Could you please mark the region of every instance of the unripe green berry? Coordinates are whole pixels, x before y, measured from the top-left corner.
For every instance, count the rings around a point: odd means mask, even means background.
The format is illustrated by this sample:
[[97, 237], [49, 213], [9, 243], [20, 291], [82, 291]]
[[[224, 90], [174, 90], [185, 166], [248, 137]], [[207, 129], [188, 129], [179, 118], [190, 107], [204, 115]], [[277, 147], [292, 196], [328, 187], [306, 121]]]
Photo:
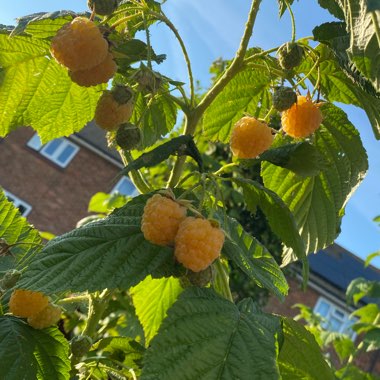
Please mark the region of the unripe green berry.
[[88, 336], [84, 335], [80, 335], [73, 338], [70, 342], [71, 351], [74, 357], [78, 357], [79, 358], [87, 354], [92, 345], [92, 339]]
[[10, 270], [8, 271], [7, 271], [1, 281], [1, 287], [4, 289], [9, 289], [14, 287], [19, 279], [21, 275], [21, 272], [16, 270]]
[[301, 63], [304, 53], [303, 47], [295, 43], [289, 42], [281, 46], [278, 51], [279, 65], [285, 70], [290, 70], [296, 67]]
[[88, 5], [89, 9], [94, 10], [96, 14], [104, 16], [112, 14], [117, 8], [118, 6], [118, 0], [88, 0]]
[[131, 123], [123, 123], [117, 130], [115, 139], [118, 146], [125, 150], [130, 150], [136, 148], [140, 144], [141, 140], [141, 132], [138, 127]]
[[283, 86], [279, 87], [276, 87], [272, 98], [272, 102], [273, 106], [276, 110], [281, 112], [286, 110], [290, 108], [293, 104], [297, 102], [297, 95], [292, 88]]

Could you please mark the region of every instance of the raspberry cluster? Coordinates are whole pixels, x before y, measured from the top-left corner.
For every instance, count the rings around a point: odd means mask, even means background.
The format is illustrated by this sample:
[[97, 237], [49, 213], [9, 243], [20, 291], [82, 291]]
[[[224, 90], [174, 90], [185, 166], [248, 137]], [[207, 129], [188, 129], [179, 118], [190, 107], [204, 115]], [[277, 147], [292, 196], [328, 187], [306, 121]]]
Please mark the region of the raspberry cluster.
[[254, 158], [269, 148], [273, 141], [274, 137], [272, 133], [272, 129], [265, 123], [258, 120], [252, 117], [245, 116], [236, 123], [233, 128], [230, 141], [230, 145], [233, 155], [239, 158], [248, 159]]
[[187, 209], [174, 200], [167, 197], [156, 194], [147, 201], [143, 214], [141, 228], [145, 238], [149, 241], [155, 244], [165, 246], [174, 244], [174, 255], [177, 261], [187, 268], [194, 272], [201, 272], [210, 266], [215, 259], [219, 256], [224, 243], [224, 234], [221, 229], [208, 220], [202, 218], [188, 217], [186, 215]]
[[45, 295], [43, 293], [29, 290], [17, 289], [12, 292], [9, 303], [9, 311], [16, 316], [23, 318], [26, 318], [29, 325], [37, 329], [42, 329], [56, 324], [60, 318], [61, 313], [61, 309], [57, 306], [49, 302], [49, 298]]
[[70, 22], [66, 24], [60, 29], [52, 40], [51, 49], [51, 53], [57, 62], [68, 68], [71, 79], [81, 86], [89, 87], [108, 82], [117, 71], [117, 67], [112, 55], [109, 51], [109, 46], [107, 41], [103, 36], [101, 32], [94, 22], [84, 17], [77, 17]]

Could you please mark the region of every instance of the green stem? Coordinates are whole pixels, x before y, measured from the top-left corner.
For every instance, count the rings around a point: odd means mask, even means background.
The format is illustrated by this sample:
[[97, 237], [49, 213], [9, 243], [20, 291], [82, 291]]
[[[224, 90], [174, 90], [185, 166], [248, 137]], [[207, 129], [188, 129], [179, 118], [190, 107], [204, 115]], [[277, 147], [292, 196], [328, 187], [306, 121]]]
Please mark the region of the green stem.
[[[130, 174], [131, 179], [136, 188], [141, 192], [139, 193], [147, 193], [152, 191], [152, 190], [146, 182], [142, 175], [140, 171], [136, 170], [131, 170], [129, 174]], [[119, 153], [123, 162], [123, 163], [126, 167], [131, 161], [132, 163], [133, 159], [130, 153], [126, 151], [122, 150]]]
[[380, 47], [380, 29], [376, 13], [374, 10], [372, 13], [371, 11], [371, 16], [372, 22], [374, 26], [377, 39], [379, 47]]
[[143, 12], [143, 17], [144, 27], [146, 35], [147, 49], [147, 64], [149, 69], [152, 70], [152, 64], [151, 60], [152, 52], [151, 46], [149, 29], [146, 18], [145, 12]]
[[291, 18], [292, 28], [292, 37], [291, 42], [293, 43], [295, 42], [296, 34], [296, 27], [294, 14], [288, 1], [286, 0], [284, 0], [288, 9]]
[[136, 14], [130, 15], [122, 18], [117, 21], [113, 24], [112, 24], [110, 28], [113, 29], [117, 27], [119, 25], [134, 18], [139, 14], [137, 12]]
[[225, 268], [219, 258], [213, 264], [216, 273], [215, 274], [215, 278], [214, 282], [217, 289], [224, 297], [232, 302], [233, 302], [233, 298], [230, 290], [229, 283], [229, 278]]
[[315, 69], [319, 64], [319, 58], [314, 64], [308, 73], [300, 80], [295, 84], [295, 87], [297, 87], [303, 83], [313, 72]]
[[77, 296], [65, 298], [57, 301], [57, 304], [67, 304], [85, 302], [89, 302], [90, 298], [90, 296], [88, 295], [84, 295], [82, 296]]
[[[244, 61], [249, 41], [252, 35], [253, 28], [259, 8], [262, 0], [253, 0], [252, 2], [244, 32], [238, 49], [236, 55], [231, 64], [224, 73], [204, 96], [200, 103], [192, 110], [194, 111], [188, 113], [185, 126], [184, 134], [194, 134], [198, 123], [205, 111], [225, 87], [244, 66]], [[178, 182], [182, 172], [185, 161], [185, 157], [179, 157], [174, 166], [168, 184], [169, 187], [175, 187]]]
[[192, 70], [191, 62], [185, 45], [178, 31], [174, 25], [166, 16], [167, 15], [162, 14], [152, 11], [150, 11], [151, 16], [152, 15], [163, 22], [171, 29], [178, 41], [180, 45], [186, 64], [188, 72], [189, 81], [190, 89], [190, 103], [193, 107], [195, 100], [195, 93], [194, 80]]
[[220, 168], [215, 172], [214, 171], [213, 175], [217, 176], [224, 172], [226, 169], [237, 166], [239, 164], [235, 163], [230, 163], [226, 164]]
[[93, 338], [96, 333], [97, 328], [99, 321], [104, 313], [105, 310], [108, 305], [108, 301], [111, 295], [111, 291], [110, 293], [107, 289], [100, 294], [96, 293], [94, 295], [90, 295], [88, 309], [88, 317], [87, 322], [82, 334]]

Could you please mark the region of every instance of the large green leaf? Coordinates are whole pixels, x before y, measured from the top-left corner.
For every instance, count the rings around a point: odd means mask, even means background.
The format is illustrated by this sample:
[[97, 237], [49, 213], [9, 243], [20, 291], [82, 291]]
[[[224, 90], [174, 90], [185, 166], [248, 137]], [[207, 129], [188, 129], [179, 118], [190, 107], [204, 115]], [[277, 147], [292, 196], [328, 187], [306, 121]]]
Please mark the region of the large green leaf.
[[136, 313], [144, 330], [146, 344], [148, 345], [150, 341], [156, 334], [163, 320], [166, 316], [167, 311], [176, 300], [183, 290], [178, 279], [172, 277], [159, 279], [152, 279], [150, 276], [131, 289], [132, 300], [136, 310]]
[[271, 105], [271, 95], [269, 91], [273, 74], [270, 73], [270, 67], [263, 63], [258, 70], [250, 67], [239, 73], [233, 78], [216, 98], [206, 111], [204, 115], [203, 126], [204, 137], [214, 141], [219, 140], [223, 142], [227, 142], [234, 123], [247, 113], [251, 114], [256, 117], [264, 117]]
[[325, 380], [334, 379], [333, 373], [325, 360], [321, 351], [314, 337], [310, 332], [306, 330], [304, 326], [289, 318], [284, 317], [282, 327], [284, 340], [279, 353], [278, 360], [282, 380], [302, 380], [306, 379], [311, 380]]
[[20, 319], [12, 317], [6, 316], [0, 318], [0, 370], [1, 378], [8, 380], [44, 380], [48, 379], [65, 380], [69, 380], [70, 362], [68, 357], [69, 349], [68, 343], [60, 331], [55, 327], [41, 330], [37, 330], [31, 327]]
[[379, 28], [380, 15], [380, 11], [375, 9], [372, 13], [367, 10], [367, 0], [349, 0], [345, 2], [343, 9], [345, 14], [345, 19], [351, 36], [350, 43], [350, 47], [348, 51], [349, 56], [363, 75], [370, 79], [377, 91], [380, 91], [380, 37], [375, 30]]
[[[145, 240], [140, 228], [142, 208], [141, 200], [145, 197], [139, 197], [108, 217], [96, 222], [90, 223], [83, 226], [50, 241], [39, 254], [32, 261], [18, 284], [19, 288], [24, 288], [42, 291], [46, 293], [54, 293], [62, 291], [94, 291], [109, 288], [122, 288], [126, 289], [137, 284], [148, 275], [161, 276], [166, 275], [173, 264], [173, 253], [171, 248], [154, 245]], [[139, 216], [131, 216], [131, 214], [139, 214]]]
[[283, 273], [273, 257], [263, 245], [253, 237], [244, 231], [241, 225], [234, 219], [229, 217], [219, 218], [227, 237], [223, 249], [223, 253], [231, 260], [245, 273], [260, 286], [266, 288], [282, 300], [288, 291], [288, 285]]
[[[337, 59], [333, 52], [328, 46], [321, 44], [316, 49], [320, 56], [320, 88], [323, 95], [329, 102], [338, 102], [355, 105], [361, 108], [366, 112], [376, 136], [380, 139], [380, 114], [378, 111], [380, 107], [380, 98], [375, 92], [373, 88], [372, 92], [366, 81], [362, 78], [361, 74], [357, 72], [350, 66], [348, 61], [343, 59], [340, 54], [341, 60]], [[312, 59], [305, 59], [298, 70], [303, 73], [308, 73], [314, 63]], [[318, 75], [316, 70], [308, 76], [312, 83], [316, 83]]]
[[8, 247], [0, 256], [0, 271], [16, 267], [16, 266], [22, 268], [25, 264], [28, 258], [40, 248], [41, 239], [38, 231], [33, 228], [14, 206], [13, 203], [8, 201], [3, 191], [0, 190], [0, 237]]
[[[338, 108], [330, 104], [326, 104], [321, 108], [324, 118], [323, 123], [314, 136], [314, 144], [327, 163], [326, 168], [317, 176], [306, 178], [299, 177], [290, 171], [264, 162], [261, 168], [265, 186], [278, 194], [288, 206], [294, 215], [301, 235], [305, 243], [307, 252], [315, 252], [331, 244], [339, 233], [341, 218], [344, 212], [344, 207], [355, 189], [363, 179], [368, 167], [367, 157], [359, 136], [358, 132], [348, 120], [346, 114]], [[293, 259], [292, 254], [289, 253], [285, 258], [285, 264]]]
[[81, 87], [72, 82], [68, 75], [67, 70], [58, 64], [49, 57], [49, 41], [25, 36], [16, 36], [11, 38], [6, 34], [0, 34], [0, 136], [4, 136], [18, 127], [28, 125], [32, 126], [39, 134], [43, 143], [55, 138], [68, 135], [80, 130], [93, 118], [97, 100], [101, 94], [100, 90], [106, 86], [97, 86], [89, 88]]
[[302, 260], [306, 259], [305, 246], [303, 241], [297, 229], [297, 225], [294, 217], [287, 206], [275, 192], [268, 189], [255, 181], [246, 179], [236, 178], [232, 180], [237, 184], [242, 187], [247, 207], [251, 212], [255, 212], [257, 205], [263, 211], [268, 220], [270, 226], [273, 231], [287, 246], [292, 248], [298, 258]]
[[164, 94], [156, 94], [153, 101], [148, 101], [140, 91], [135, 100], [135, 106], [131, 121], [141, 127], [142, 137], [141, 148], [145, 148], [150, 146], [173, 129], [176, 123], [177, 111], [177, 106], [170, 98], [170, 97]]
[[209, 289], [190, 288], [183, 292], [177, 301], [169, 311], [158, 333], [152, 341], [145, 358], [141, 380], [179, 380], [258, 379], [278, 379], [279, 375], [276, 360], [276, 340], [275, 336], [280, 327], [278, 318], [268, 315], [254, 312], [253, 308], [245, 303], [239, 307], [219, 296]]

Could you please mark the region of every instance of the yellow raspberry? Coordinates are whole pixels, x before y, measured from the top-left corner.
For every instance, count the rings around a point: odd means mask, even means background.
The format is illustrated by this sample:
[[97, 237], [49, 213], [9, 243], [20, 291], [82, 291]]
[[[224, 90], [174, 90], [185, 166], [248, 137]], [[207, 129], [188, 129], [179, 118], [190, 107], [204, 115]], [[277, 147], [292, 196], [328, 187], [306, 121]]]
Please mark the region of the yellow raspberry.
[[65, 25], [60, 29], [52, 40], [51, 49], [51, 53], [58, 63], [62, 64], [72, 71], [86, 70], [98, 65], [106, 59], [108, 52], [108, 43], [103, 37], [98, 27], [91, 21], [84, 17], [76, 17], [73, 21]]
[[233, 155], [239, 158], [247, 159], [254, 158], [269, 148], [273, 141], [274, 137], [271, 128], [267, 126], [267, 124], [256, 119], [255, 118], [246, 116], [242, 118], [234, 125], [231, 136], [230, 145]]
[[144, 208], [142, 219], [141, 228], [144, 235], [145, 239], [153, 243], [161, 246], [172, 245], [178, 230], [180, 223], [186, 218], [186, 208], [180, 205], [173, 200], [155, 193], [147, 202]]
[[114, 130], [122, 124], [127, 122], [131, 117], [133, 110], [134, 104], [132, 98], [132, 92], [130, 99], [125, 102], [115, 99], [113, 92], [108, 90], [103, 92], [102, 96], [99, 98], [96, 109], [95, 114], [95, 120], [96, 124], [107, 131]]
[[56, 324], [59, 320], [61, 315], [61, 308], [57, 306], [52, 304], [48, 304], [47, 306], [38, 313], [28, 318], [27, 321], [29, 325], [36, 329], [43, 329], [51, 326]]
[[103, 83], [107, 83], [115, 74], [117, 70], [117, 65], [113, 59], [113, 55], [110, 53], [106, 56], [105, 60], [96, 66], [85, 70], [69, 71], [69, 74], [73, 82], [74, 82], [81, 86], [86, 87], [94, 86]]
[[175, 240], [175, 257], [183, 266], [195, 272], [199, 272], [206, 269], [220, 254], [225, 239], [224, 232], [219, 228], [212, 225], [210, 221], [203, 219], [191, 217], [187, 217], [180, 225]]
[[47, 296], [40, 292], [30, 291], [31, 290], [15, 289], [12, 293], [9, 303], [10, 312], [19, 317], [25, 318], [30, 317], [38, 313], [47, 306], [49, 301]]
[[309, 96], [297, 96], [297, 103], [295, 104], [289, 109], [283, 112], [281, 118], [283, 129], [288, 135], [295, 138], [299, 138], [306, 137], [310, 135], [319, 128], [322, 122], [322, 114], [319, 109], [317, 104], [313, 103]]

